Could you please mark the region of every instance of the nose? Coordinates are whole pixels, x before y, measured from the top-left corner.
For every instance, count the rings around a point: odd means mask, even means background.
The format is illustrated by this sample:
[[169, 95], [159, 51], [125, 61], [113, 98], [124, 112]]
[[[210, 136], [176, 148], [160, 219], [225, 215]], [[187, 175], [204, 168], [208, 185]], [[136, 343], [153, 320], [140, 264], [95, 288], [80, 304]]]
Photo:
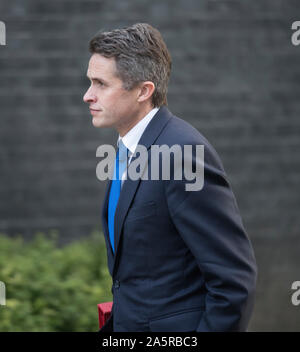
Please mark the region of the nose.
[[83, 101], [86, 103], [93, 103], [97, 101], [97, 97], [96, 96], [93, 92], [92, 89], [92, 85], [86, 92], [83, 97]]

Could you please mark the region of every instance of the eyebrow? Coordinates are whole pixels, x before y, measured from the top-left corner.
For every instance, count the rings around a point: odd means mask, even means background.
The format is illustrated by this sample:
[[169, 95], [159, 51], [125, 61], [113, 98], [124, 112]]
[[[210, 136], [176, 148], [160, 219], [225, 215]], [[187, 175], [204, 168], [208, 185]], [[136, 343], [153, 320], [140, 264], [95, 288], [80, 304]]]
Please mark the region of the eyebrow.
[[87, 73], [86, 77], [91, 80], [94, 81], [92, 80], [96, 81], [95, 80], [101, 81], [106, 84], [107, 84], [109, 83], [105, 80], [99, 77], [92, 77], [88, 76], [88, 75]]

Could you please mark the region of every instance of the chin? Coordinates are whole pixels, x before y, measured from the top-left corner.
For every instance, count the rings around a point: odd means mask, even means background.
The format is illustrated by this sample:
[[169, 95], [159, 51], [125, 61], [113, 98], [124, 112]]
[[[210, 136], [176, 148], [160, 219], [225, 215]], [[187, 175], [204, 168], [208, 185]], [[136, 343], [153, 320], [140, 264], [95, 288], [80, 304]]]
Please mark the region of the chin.
[[101, 120], [97, 118], [93, 118], [92, 121], [93, 126], [96, 127], [103, 127], [103, 125], [102, 121], [99, 121]]
[[94, 117], [92, 120], [92, 123], [94, 127], [99, 128], [107, 127], [111, 127], [112, 126], [108, 123], [104, 123], [106, 122], [102, 119], [104, 118], [99, 118], [95, 117], [97, 118]]

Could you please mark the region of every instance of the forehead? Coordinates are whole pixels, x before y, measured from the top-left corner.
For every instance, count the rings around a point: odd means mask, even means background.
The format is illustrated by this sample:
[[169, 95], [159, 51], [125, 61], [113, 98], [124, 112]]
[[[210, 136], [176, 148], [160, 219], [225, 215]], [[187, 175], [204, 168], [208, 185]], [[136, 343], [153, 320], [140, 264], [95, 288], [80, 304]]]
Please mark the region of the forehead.
[[108, 58], [103, 56], [99, 54], [93, 54], [90, 59], [89, 62], [88, 68], [88, 72], [101, 72], [101, 73], [105, 72], [113, 74], [115, 74], [117, 69], [116, 66], [116, 61], [114, 57]]
[[88, 67], [87, 74], [88, 77], [96, 77], [100, 76], [112, 79], [116, 79], [117, 78], [116, 71], [116, 63], [114, 58], [107, 58], [101, 55], [96, 53], [91, 56]]

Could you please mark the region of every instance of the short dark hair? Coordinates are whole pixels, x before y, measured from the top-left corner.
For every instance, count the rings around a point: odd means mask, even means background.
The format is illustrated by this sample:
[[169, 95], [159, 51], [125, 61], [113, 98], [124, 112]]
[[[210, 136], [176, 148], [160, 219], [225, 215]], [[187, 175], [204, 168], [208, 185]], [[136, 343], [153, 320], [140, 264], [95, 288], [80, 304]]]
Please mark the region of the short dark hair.
[[148, 80], [153, 82], [155, 86], [155, 90], [152, 96], [152, 103], [154, 107], [159, 107], [162, 105], [167, 105], [167, 88], [171, 70], [172, 62], [170, 54], [160, 32], [149, 24], [145, 23], [137, 23], [131, 26], [121, 29], [117, 29], [110, 31], [97, 33], [90, 41], [88, 50], [92, 53], [97, 53], [108, 58], [114, 57], [116, 61], [117, 73], [118, 77], [122, 80], [124, 89], [129, 90], [135, 87], [140, 83]]

